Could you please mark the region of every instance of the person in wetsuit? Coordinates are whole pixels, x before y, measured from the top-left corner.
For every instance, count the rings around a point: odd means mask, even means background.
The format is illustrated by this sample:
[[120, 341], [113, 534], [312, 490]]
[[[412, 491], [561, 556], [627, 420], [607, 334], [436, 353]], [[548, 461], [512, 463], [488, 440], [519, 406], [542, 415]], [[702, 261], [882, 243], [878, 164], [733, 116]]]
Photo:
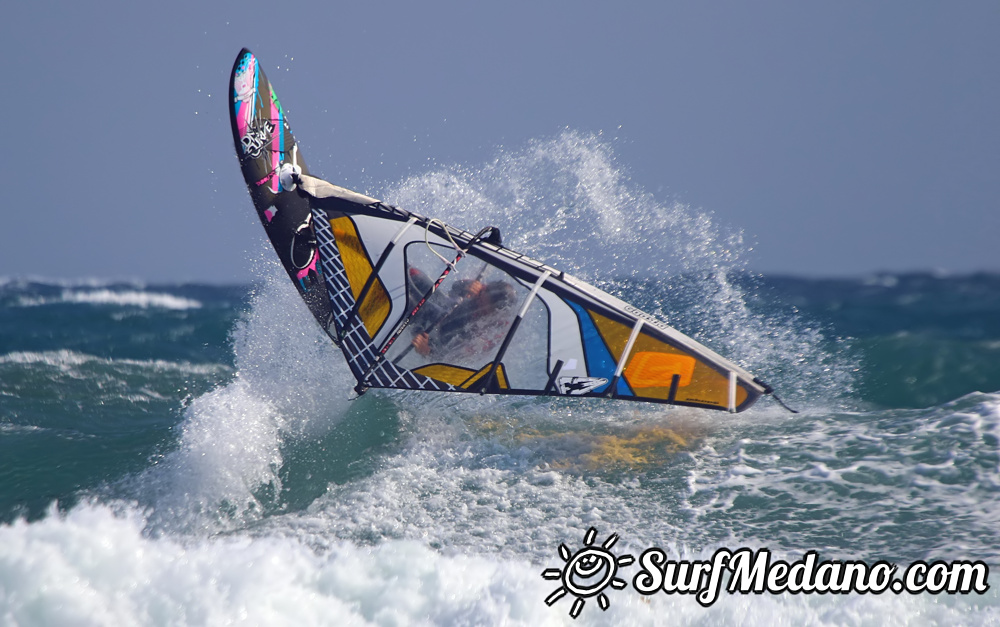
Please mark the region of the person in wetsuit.
[[[423, 308], [432, 307], [422, 319], [426, 325], [417, 327], [411, 343], [415, 351], [424, 357], [452, 344], [474, 321], [481, 320], [510, 306], [514, 302], [516, 295], [512, 286], [504, 281], [483, 282], [477, 279], [467, 279], [454, 282], [447, 299], [428, 300]], [[419, 270], [410, 268], [410, 287], [417, 300], [428, 292], [433, 283]]]

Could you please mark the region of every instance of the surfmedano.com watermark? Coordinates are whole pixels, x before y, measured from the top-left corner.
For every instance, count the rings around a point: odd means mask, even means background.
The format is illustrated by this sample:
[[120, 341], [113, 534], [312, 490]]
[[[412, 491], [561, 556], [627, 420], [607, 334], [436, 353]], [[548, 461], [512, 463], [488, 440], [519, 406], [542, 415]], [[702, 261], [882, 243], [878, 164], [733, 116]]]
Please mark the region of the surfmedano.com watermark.
[[[871, 565], [862, 561], [819, 560], [817, 551], [809, 551], [799, 560], [792, 562], [774, 559], [768, 549], [718, 549], [709, 560], [670, 560], [664, 550], [654, 547], [642, 552], [638, 559], [639, 572], [632, 577], [631, 583], [634, 590], [644, 595], [659, 593], [693, 595], [702, 606], [709, 607], [717, 601], [724, 589], [729, 594], [880, 594], [887, 591], [897, 594], [953, 594], [986, 593], [989, 568], [983, 561], [915, 561], [902, 569], [886, 561], [878, 561]], [[561, 583], [544, 600], [550, 607], [567, 594], [576, 597], [568, 611], [572, 619], [578, 617], [589, 599], [596, 597], [598, 606], [605, 611], [611, 606], [605, 590], [609, 587], [620, 590], [627, 587], [626, 581], [618, 576], [620, 567], [637, 563], [632, 555], [615, 555], [612, 551], [620, 536], [612, 534], [598, 546], [594, 546], [598, 531], [592, 527], [585, 534], [582, 548], [572, 553], [564, 543], [557, 549], [564, 566], [543, 570], [542, 578]]]

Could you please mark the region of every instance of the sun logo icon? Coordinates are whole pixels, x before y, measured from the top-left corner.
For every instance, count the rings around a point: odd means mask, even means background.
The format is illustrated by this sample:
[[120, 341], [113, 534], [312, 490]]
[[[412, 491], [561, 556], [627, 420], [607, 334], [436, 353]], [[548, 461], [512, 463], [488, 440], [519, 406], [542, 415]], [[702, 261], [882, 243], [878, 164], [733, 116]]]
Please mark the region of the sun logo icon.
[[623, 589], [626, 585], [625, 581], [615, 576], [619, 567], [632, 564], [634, 560], [632, 555], [615, 556], [610, 550], [619, 539], [618, 534], [611, 534], [599, 548], [593, 546], [597, 531], [592, 526], [585, 534], [583, 547], [573, 555], [564, 543], [559, 546], [558, 552], [565, 565], [562, 569], [552, 568], [543, 571], [542, 578], [548, 580], [561, 580], [562, 585], [556, 589], [544, 600], [549, 607], [568, 593], [577, 597], [568, 614], [574, 619], [578, 617], [584, 607], [586, 599], [597, 595], [598, 606], [603, 610], [608, 610], [609, 600], [603, 591], [610, 585], [614, 589]]

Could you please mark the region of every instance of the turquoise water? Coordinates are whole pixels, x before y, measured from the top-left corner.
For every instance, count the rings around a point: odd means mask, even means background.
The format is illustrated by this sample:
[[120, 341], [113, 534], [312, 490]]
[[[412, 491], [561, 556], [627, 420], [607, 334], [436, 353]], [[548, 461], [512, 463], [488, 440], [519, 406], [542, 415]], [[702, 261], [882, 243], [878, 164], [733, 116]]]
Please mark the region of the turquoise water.
[[[553, 262], [658, 315], [769, 381], [799, 414], [788, 414], [768, 398], [740, 415], [608, 401], [515, 399], [375, 391], [353, 400], [351, 374], [264, 249], [254, 285], [217, 286], [7, 279], [0, 286], [0, 624], [664, 624], [992, 624], [1000, 619], [996, 585], [985, 595], [830, 595], [726, 596], [706, 610], [689, 597], [641, 596], [631, 589], [610, 591], [608, 611], [589, 604], [576, 621], [568, 616], [570, 601], [544, 605], [555, 584], [540, 578], [542, 569], [559, 565], [558, 545], [579, 546], [588, 527], [621, 536], [616, 550], [635, 554], [656, 545], [676, 556], [707, 558], [717, 547], [765, 547], [792, 560], [813, 549], [828, 559], [983, 560], [995, 568], [1000, 559], [1000, 275], [878, 274], [862, 278], [818, 279], [748, 274], [741, 239], [685, 205], [659, 202], [629, 187], [600, 143], [570, 133], [476, 170], [447, 169], [401, 182], [385, 191], [390, 200], [460, 225], [498, 222], [510, 246]], [[629, 208], [646, 202], [652, 218], [628, 219]], [[652, 249], [663, 269], [632, 271], [647, 266]], [[478, 196], [478, 212], [459, 209]]]

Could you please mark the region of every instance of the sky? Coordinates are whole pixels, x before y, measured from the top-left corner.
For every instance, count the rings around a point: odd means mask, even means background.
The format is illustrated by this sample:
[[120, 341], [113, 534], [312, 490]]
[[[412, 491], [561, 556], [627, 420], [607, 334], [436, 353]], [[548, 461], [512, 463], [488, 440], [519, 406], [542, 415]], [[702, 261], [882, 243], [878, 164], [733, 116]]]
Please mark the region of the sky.
[[452, 164], [474, 167], [567, 129], [605, 136], [632, 183], [664, 202], [678, 201], [711, 213], [725, 228], [742, 231], [751, 246], [748, 268], [770, 275], [855, 276], [885, 271], [1000, 272], [1000, 2], [990, 1], [673, 1], [335, 2], [39, 2], [6, 5], [0, 29], [0, 63], [9, 110], [2, 161], [4, 222], [0, 230], [0, 277], [97, 278], [234, 283], [252, 279], [250, 261], [265, 242], [236, 162], [228, 117], [228, 77], [240, 48], [251, 48], [274, 84], [312, 173], [358, 191], [374, 193], [406, 177]]

